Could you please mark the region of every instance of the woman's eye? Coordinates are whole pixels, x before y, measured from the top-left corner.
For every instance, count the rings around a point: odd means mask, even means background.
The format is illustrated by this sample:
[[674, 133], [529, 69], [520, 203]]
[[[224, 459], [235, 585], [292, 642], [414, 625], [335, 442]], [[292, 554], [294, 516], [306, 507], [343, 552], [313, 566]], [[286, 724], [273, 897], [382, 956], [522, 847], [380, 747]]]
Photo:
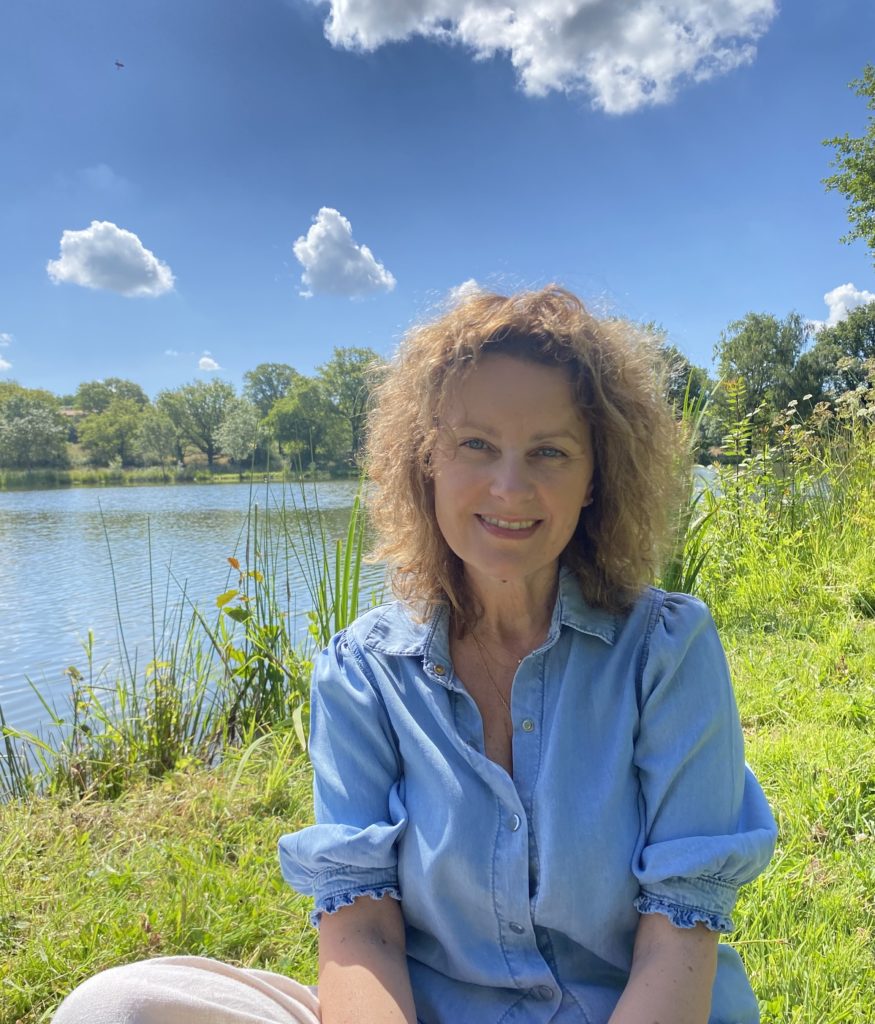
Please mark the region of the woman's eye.
[[475, 451], [486, 450], [488, 446], [486, 442], [482, 439], [476, 438], [470, 438], [472, 439], [467, 439], [460, 443], [460, 447]]
[[559, 458], [564, 457], [565, 453], [557, 448], [546, 446], [536, 450], [535, 454], [549, 458]]

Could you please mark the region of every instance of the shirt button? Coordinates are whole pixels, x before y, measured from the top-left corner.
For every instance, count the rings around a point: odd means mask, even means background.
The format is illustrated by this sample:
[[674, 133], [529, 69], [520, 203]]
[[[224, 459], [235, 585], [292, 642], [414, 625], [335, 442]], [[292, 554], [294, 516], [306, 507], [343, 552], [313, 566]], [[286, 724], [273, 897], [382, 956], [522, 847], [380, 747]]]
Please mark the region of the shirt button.
[[510, 820], [510, 827], [513, 832], [517, 831], [520, 827], [521, 823], [521, 819], [518, 814], [514, 813]]
[[524, 926], [516, 922], [510, 922], [508, 927], [513, 933], [517, 935], [521, 935], [525, 933], [525, 929]]
[[549, 1000], [553, 997], [554, 993], [553, 989], [549, 986], [545, 985], [539, 985], [534, 989], [533, 994], [537, 998], [545, 1001]]
[[434, 671], [436, 675], [441, 676], [445, 674], [446, 670], [444, 666], [440, 664], [436, 664], [434, 667]]
[[535, 724], [533, 720], [529, 718], [527, 718], [522, 721], [521, 725], [524, 732], [531, 732], [535, 729]]

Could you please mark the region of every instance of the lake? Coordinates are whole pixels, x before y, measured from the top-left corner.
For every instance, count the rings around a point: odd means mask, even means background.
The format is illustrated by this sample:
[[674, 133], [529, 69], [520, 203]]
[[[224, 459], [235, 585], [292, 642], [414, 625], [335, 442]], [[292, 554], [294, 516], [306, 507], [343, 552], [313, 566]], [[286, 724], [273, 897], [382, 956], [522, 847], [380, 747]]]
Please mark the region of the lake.
[[[94, 635], [94, 666], [112, 680], [120, 659], [119, 618], [129, 658], [143, 668], [152, 657], [153, 607], [159, 628], [165, 611], [180, 607], [183, 592], [204, 611], [209, 622], [216, 616], [215, 598], [237, 582], [227, 558], [245, 558], [247, 516], [251, 499], [277, 516], [282, 501], [300, 510], [291, 516], [315, 517], [317, 506], [329, 538], [345, 537], [348, 516], [358, 486], [353, 480], [296, 487], [238, 484], [155, 486], [0, 492], [0, 553], [4, 580], [0, 593], [0, 702], [8, 724], [33, 731], [49, 719], [27, 679], [61, 710], [71, 687], [65, 671], [71, 665], [86, 672], [83, 644], [90, 628]], [[294, 634], [304, 638], [311, 601], [302, 572], [292, 574], [288, 608]], [[383, 573], [371, 566], [363, 575], [368, 589], [378, 587]]]

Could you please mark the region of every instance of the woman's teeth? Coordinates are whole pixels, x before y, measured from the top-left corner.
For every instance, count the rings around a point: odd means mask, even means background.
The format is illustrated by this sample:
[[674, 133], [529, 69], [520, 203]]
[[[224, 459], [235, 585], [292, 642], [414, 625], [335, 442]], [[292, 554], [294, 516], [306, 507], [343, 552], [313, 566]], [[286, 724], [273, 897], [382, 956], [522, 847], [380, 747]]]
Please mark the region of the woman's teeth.
[[538, 521], [534, 519], [524, 520], [510, 521], [484, 515], [481, 515], [480, 519], [489, 524], [503, 529], [514, 530], [522, 530], [530, 528]]

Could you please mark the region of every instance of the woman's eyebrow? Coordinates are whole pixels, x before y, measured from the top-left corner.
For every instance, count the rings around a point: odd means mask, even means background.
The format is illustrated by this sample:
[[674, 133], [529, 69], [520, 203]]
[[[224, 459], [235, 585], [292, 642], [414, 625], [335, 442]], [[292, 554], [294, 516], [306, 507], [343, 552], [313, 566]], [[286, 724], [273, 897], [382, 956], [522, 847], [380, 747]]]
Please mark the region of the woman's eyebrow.
[[[529, 443], [538, 443], [550, 439], [568, 439], [579, 444], [582, 440], [580, 434], [569, 428], [557, 426], [555, 430], [540, 431], [536, 434], [530, 436]], [[454, 432], [467, 431], [494, 436], [498, 431], [486, 424], [465, 419], [458, 422], [448, 422], [447, 424]]]

